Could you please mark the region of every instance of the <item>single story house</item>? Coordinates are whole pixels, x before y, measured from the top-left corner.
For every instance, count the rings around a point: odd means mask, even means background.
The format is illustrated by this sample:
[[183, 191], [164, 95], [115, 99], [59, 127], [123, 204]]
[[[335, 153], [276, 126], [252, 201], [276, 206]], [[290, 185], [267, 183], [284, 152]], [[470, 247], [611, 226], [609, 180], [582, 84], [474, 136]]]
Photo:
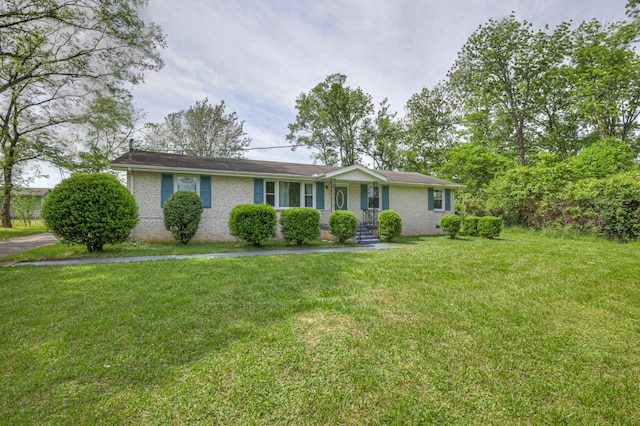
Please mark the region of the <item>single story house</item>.
[[140, 221], [134, 231], [134, 238], [149, 241], [173, 240], [171, 234], [164, 229], [162, 206], [173, 192], [181, 190], [195, 191], [201, 196], [204, 209], [199, 228], [194, 241], [233, 240], [227, 225], [230, 212], [238, 204], [265, 203], [271, 205], [278, 211], [293, 207], [310, 207], [320, 210], [322, 224], [327, 225], [330, 214], [336, 210], [351, 210], [361, 223], [375, 228], [379, 212], [386, 209], [394, 210], [402, 217], [403, 235], [441, 234], [439, 223], [441, 216], [454, 213], [454, 193], [461, 185], [418, 173], [376, 170], [359, 165], [343, 167], [238, 159], [201, 157], [136, 150], [132, 149], [109, 164], [112, 169], [126, 172], [128, 187], [138, 204]]

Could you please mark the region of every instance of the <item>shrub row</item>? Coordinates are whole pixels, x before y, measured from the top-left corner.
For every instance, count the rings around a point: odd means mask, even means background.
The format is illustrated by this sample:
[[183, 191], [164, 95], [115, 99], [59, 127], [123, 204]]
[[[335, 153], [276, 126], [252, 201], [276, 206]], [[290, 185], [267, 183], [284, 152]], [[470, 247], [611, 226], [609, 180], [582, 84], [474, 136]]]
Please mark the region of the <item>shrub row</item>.
[[487, 238], [496, 238], [500, 235], [502, 228], [502, 219], [499, 217], [488, 216], [482, 217], [468, 216], [463, 219], [459, 216], [455, 215], [445, 215], [441, 217], [440, 224], [442, 230], [448, 233], [450, 238], [454, 238], [462, 230], [466, 235], [475, 236], [481, 236]]

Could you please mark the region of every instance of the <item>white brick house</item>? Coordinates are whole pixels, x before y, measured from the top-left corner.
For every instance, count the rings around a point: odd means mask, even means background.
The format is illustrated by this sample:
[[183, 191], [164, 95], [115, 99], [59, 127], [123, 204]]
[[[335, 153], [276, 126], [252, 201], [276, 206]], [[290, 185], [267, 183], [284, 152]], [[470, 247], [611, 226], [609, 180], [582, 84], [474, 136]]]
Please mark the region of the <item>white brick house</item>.
[[442, 215], [454, 213], [454, 193], [461, 185], [417, 173], [375, 170], [359, 165], [342, 167], [221, 158], [210, 158], [132, 150], [110, 163], [112, 169], [127, 172], [127, 186], [138, 203], [140, 222], [134, 230], [135, 239], [150, 241], [170, 241], [174, 238], [164, 229], [162, 206], [172, 193], [178, 190], [194, 190], [202, 197], [204, 210], [195, 241], [233, 240], [227, 225], [230, 211], [238, 204], [267, 203], [280, 210], [292, 207], [311, 207], [320, 210], [322, 224], [326, 225], [332, 212], [341, 209], [351, 210], [362, 224], [376, 225], [378, 212], [388, 209], [396, 211], [402, 217], [403, 235], [427, 235], [440, 233], [439, 222]]

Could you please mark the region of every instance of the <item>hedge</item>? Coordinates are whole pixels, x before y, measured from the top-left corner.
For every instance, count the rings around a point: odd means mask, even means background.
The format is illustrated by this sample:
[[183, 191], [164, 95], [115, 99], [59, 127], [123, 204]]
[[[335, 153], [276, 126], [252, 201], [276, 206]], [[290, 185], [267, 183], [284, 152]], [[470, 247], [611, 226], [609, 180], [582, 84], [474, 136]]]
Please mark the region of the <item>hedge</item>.
[[440, 220], [440, 226], [443, 231], [448, 233], [450, 238], [454, 238], [459, 233], [461, 226], [461, 218], [456, 215], [443, 215]]
[[331, 234], [337, 237], [340, 242], [344, 242], [348, 239], [355, 237], [357, 232], [357, 218], [352, 212], [345, 210], [337, 210], [332, 213], [329, 219], [329, 230]]
[[462, 225], [462, 232], [467, 235], [472, 236], [479, 236], [478, 229], [478, 222], [480, 218], [476, 216], [467, 216], [463, 218]]
[[117, 178], [110, 174], [90, 174], [76, 173], [56, 186], [47, 197], [43, 205], [42, 214], [45, 224], [50, 231], [64, 243], [86, 245], [88, 252], [102, 251], [105, 244], [117, 244], [127, 240], [133, 228], [138, 222], [138, 210], [135, 200], [127, 188], [119, 182]]
[[499, 217], [490, 216], [486, 216], [480, 218], [478, 222], [478, 231], [480, 236], [487, 238], [496, 238], [500, 235], [502, 228], [502, 219]]
[[179, 241], [183, 244], [187, 244], [197, 232], [203, 210], [201, 197], [196, 193], [191, 191], [179, 191], [172, 194], [166, 202], [163, 207], [164, 224], [166, 229], [171, 232], [175, 239]]
[[402, 221], [400, 215], [396, 212], [392, 210], [384, 210], [379, 216], [378, 220], [379, 224], [379, 236], [381, 240], [386, 241], [390, 241], [394, 238], [401, 235], [402, 231]]
[[320, 214], [318, 210], [311, 208], [292, 208], [281, 211], [279, 221], [281, 225], [281, 230], [286, 241], [290, 243], [298, 244], [302, 244], [319, 238], [320, 234]]
[[276, 237], [277, 214], [274, 208], [265, 204], [242, 204], [233, 208], [230, 214], [228, 225], [230, 230], [230, 234], [255, 246], [260, 246], [270, 239]]

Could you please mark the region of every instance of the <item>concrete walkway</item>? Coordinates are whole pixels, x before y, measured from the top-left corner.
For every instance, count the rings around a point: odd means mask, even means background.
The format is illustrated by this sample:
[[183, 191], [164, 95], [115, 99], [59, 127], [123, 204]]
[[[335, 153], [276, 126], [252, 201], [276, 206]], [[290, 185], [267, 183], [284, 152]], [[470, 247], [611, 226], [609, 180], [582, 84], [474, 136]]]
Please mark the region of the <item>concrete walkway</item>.
[[[267, 250], [263, 251], [257, 251], [222, 253], [175, 255], [143, 256], [131, 257], [105, 258], [62, 260], [7, 263], [6, 266], [20, 266], [70, 265], [112, 263], [120, 263], [167, 260], [222, 258], [256, 256], [275, 255], [320, 253], [347, 252], [398, 248], [389, 244], [379, 243], [377, 244], [361, 245], [354, 247], [349, 247], [318, 249]], [[52, 234], [40, 234], [32, 236], [0, 240], [0, 258], [12, 254], [46, 245], [52, 244], [58, 241]]]
[[34, 249], [39, 247], [53, 244], [59, 241], [52, 233], [43, 233], [28, 236], [18, 237], [0, 240], [0, 258], [2, 258], [14, 254]]

